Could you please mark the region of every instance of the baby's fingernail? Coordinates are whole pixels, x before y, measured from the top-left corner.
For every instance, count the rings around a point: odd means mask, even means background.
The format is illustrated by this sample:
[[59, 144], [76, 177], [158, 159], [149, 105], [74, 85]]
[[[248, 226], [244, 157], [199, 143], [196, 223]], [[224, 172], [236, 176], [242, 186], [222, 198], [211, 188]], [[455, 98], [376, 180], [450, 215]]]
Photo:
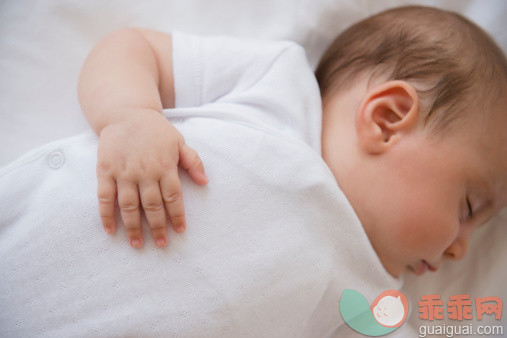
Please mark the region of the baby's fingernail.
[[181, 225], [177, 226], [175, 230], [177, 233], [181, 233], [185, 231], [186, 227], [185, 225]]
[[161, 247], [165, 246], [167, 242], [166, 241], [164, 238], [158, 238], [157, 240], [156, 238], [155, 244], [156, 242], [156, 246]]
[[104, 226], [106, 233], [111, 234], [115, 233], [114, 232], [113, 227], [109, 226], [106, 226], [105, 228]]
[[135, 248], [137, 248], [141, 246], [141, 241], [139, 239], [135, 238], [136, 239], [132, 239], [131, 242], [131, 246]]

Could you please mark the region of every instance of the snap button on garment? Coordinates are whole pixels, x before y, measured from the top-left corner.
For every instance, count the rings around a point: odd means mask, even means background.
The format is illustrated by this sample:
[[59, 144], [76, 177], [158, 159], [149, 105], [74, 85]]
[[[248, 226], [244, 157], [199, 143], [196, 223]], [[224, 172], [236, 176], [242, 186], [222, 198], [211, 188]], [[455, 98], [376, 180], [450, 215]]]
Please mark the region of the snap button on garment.
[[54, 169], [58, 169], [58, 168], [62, 167], [65, 161], [65, 158], [62, 152], [60, 151], [53, 151], [53, 152], [49, 154], [48, 159], [47, 161], [49, 166]]

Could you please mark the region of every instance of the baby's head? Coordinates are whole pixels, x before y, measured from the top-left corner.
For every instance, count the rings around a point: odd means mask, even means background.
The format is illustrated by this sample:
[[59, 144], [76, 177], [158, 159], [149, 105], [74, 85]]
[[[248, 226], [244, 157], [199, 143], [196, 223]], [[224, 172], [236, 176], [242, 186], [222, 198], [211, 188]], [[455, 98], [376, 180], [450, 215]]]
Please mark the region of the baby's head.
[[324, 54], [316, 72], [323, 100], [322, 154], [358, 216], [374, 248], [387, 271], [395, 277], [409, 270], [419, 275], [427, 270], [437, 269], [445, 258], [460, 259], [466, 254], [471, 231], [507, 205], [507, 61], [502, 51], [483, 30], [457, 14], [427, 7], [405, 7], [387, 11], [361, 21], [340, 35]]

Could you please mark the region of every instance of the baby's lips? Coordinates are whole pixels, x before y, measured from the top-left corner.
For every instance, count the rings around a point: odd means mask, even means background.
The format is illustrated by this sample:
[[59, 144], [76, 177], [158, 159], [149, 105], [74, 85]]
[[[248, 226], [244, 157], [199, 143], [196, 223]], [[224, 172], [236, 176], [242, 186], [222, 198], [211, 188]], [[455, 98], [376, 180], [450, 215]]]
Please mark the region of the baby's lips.
[[428, 267], [431, 272], [435, 272], [438, 271], [439, 267], [439, 265], [434, 265], [426, 262], [428, 265]]
[[413, 268], [414, 273], [418, 276], [423, 275], [426, 271], [430, 270], [428, 271], [434, 272], [438, 270], [438, 267], [435, 266], [431, 264], [424, 260], [421, 260], [421, 262], [418, 266], [414, 267]]
[[428, 262], [427, 264], [423, 259], [420, 264], [415, 268], [414, 267], [414, 271], [415, 275], [420, 276], [424, 274], [429, 268]]

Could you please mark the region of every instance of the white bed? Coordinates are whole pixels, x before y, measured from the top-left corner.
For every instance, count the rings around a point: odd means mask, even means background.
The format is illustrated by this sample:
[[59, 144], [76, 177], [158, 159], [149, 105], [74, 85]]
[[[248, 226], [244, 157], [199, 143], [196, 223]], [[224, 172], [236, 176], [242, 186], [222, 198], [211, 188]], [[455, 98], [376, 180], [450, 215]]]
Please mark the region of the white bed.
[[[507, 52], [507, 2], [500, 0], [447, 1], [443, 0], [413, 1], [293, 0], [201, 0], [103, 1], [99, 0], [83, 1], [54, 0], [50, 1], [2, 0], [0, 7], [0, 166], [8, 163], [27, 151], [50, 141], [76, 134], [86, 129], [87, 125], [79, 109], [76, 92], [77, 79], [81, 64], [91, 47], [103, 36], [114, 29], [131, 26], [147, 27], [167, 31], [178, 30], [207, 35], [224, 34], [251, 37], [294, 40], [306, 48], [311, 64], [316, 65], [318, 58], [335, 35], [353, 22], [386, 8], [404, 4], [426, 4], [454, 10], [465, 15], [486, 29]], [[507, 209], [474, 235], [469, 255], [459, 263], [443, 265], [441, 271], [418, 278], [409, 277], [404, 288], [410, 304], [409, 324], [417, 331], [422, 325], [493, 325], [507, 327], [507, 315], [503, 315], [501, 320], [494, 320], [489, 316], [479, 323], [474, 312], [474, 320], [458, 322], [450, 320], [446, 313], [444, 321], [430, 322], [419, 319], [418, 301], [422, 295], [441, 294], [444, 305], [451, 295], [469, 294], [472, 300], [477, 297], [497, 296], [507, 302], [507, 247], [504, 243], [507, 239]]]

